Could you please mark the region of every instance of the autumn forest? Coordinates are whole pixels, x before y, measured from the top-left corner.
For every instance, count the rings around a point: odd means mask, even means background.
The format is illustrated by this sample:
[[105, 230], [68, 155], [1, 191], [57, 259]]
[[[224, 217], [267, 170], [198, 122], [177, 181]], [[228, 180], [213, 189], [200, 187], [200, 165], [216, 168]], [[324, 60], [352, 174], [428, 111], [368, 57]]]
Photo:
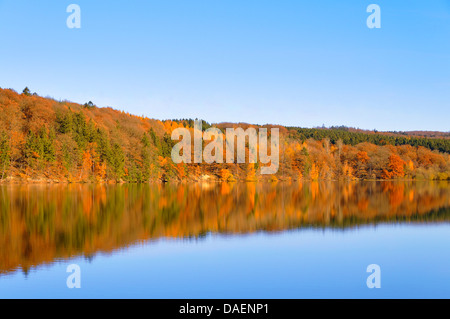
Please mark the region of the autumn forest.
[[261, 126], [239, 123], [225, 123], [211, 124], [203, 121], [203, 129], [213, 126], [223, 130], [228, 127], [278, 127], [280, 132], [280, 167], [276, 175], [259, 175], [259, 164], [174, 164], [171, 160], [171, 150], [176, 141], [170, 140], [173, 129], [183, 127], [193, 130], [194, 119], [185, 119], [160, 121], [143, 116], [137, 116], [108, 107], [100, 108], [90, 101], [84, 105], [42, 97], [27, 88], [20, 94], [11, 89], [0, 89], [0, 181], [5, 182], [29, 183], [34, 182], [123, 182], [138, 183], [154, 181], [191, 181], [210, 180], [214, 181], [301, 180], [386, 180], [402, 179], [429, 180], [448, 180], [450, 176], [450, 132], [389, 132], [367, 131], [345, 127], [315, 128], [288, 127], [268, 125]]

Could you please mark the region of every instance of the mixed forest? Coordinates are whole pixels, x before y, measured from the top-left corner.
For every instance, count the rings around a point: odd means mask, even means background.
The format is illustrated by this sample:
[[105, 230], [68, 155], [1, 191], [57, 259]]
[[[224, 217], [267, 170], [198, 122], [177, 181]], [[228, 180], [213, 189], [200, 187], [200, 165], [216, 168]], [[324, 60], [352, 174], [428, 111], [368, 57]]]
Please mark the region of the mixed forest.
[[212, 124], [202, 121], [204, 129], [214, 126], [222, 130], [229, 127], [255, 127], [278, 128], [280, 132], [280, 167], [276, 175], [259, 175], [261, 163], [251, 164], [174, 164], [171, 160], [171, 150], [176, 141], [172, 141], [171, 134], [174, 129], [181, 127], [193, 130], [194, 119], [160, 120], [134, 115], [108, 107], [101, 108], [90, 102], [82, 104], [42, 97], [26, 88], [22, 93], [9, 89], [0, 89], [0, 182], [122, 182], [139, 183], [161, 181], [192, 181], [209, 180], [218, 181], [297, 180], [364, 180], [385, 179], [450, 180], [450, 132], [389, 132], [367, 131], [345, 127], [315, 128], [288, 127], [269, 125], [262, 126], [240, 123], [222, 123]]

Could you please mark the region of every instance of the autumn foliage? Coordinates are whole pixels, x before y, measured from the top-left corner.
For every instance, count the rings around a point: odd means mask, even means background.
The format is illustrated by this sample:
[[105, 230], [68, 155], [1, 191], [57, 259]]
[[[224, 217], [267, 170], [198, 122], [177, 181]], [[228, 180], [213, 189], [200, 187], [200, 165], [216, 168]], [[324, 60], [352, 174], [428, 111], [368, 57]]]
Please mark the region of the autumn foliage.
[[[309, 129], [276, 126], [280, 131], [280, 166], [276, 175], [260, 176], [261, 163], [251, 164], [174, 164], [171, 160], [171, 151], [175, 141], [170, 140], [173, 129], [183, 127], [193, 131], [194, 119], [160, 121], [142, 116], [137, 116], [108, 107], [99, 109], [92, 101], [83, 105], [41, 97], [28, 91], [20, 94], [10, 89], [0, 89], [0, 180], [4, 182], [127, 182], [215, 180], [219, 181], [296, 180], [300, 179], [311, 180], [414, 179], [450, 179], [450, 139], [445, 133], [437, 134], [436, 138], [418, 136], [418, 131], [409, 136], [404, 133], [380, 133], [356, 131], [345, 128]], [[229, 127], [259, 127], [255, 125], [230, 123], [212, 124], [223, 131]], [[203, 129], [210, 128], [210, 124], [203, 121]], [[269, 129], [275, 126], [264, 125]]]

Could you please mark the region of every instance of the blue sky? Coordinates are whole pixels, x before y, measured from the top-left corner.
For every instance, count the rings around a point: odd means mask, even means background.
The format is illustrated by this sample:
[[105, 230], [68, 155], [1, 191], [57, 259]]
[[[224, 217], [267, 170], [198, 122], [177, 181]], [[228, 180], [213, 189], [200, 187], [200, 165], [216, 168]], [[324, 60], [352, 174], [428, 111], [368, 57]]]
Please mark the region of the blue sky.
[[[326, 125], [346, 125], [368, 129], [391, 130], [450, 130], [450, 0], [418, 1], [362, 1], [238, 0], [80, 1], [50, 1], [0, 0], [0, 87], [21, 91], [26, 85], [41, 95], [83, 103], [91, 100], [99, 106], [110, 106], [136, 114], [160, 119], [197, 117], [212, 122], [234, 121], [263, 124], [268, 123], [308, 127]], [[366, 27], [367, 5], [375, 3], [381, 7], [381, 29], [370, 29]], [[66, 8], [71, 2], [81, 6], [81, 29], [68, 29]]]

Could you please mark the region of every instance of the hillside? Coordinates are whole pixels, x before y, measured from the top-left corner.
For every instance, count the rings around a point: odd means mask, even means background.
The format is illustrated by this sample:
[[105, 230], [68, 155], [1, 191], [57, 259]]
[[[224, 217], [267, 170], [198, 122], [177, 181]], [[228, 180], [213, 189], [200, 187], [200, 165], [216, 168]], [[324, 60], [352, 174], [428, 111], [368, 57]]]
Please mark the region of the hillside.
[[[10, 89], [0, 89], [0, 179], [4, 182], [110, 182], [189, 181], [210, 179], [228, 181], [236, 180], [283, 179], [327, 180], [348, 179], [450, 179], [450, 140], [447, 133], [441, 132], [388, 132], [365, 131], [343, 127], [310, 129], [276, 126], [281, 130], [280, 167], [276, 176], [260, 176], [258, 168], [262, 164], [173, 164], [170, 158], [173, 142], [169, 136], [175, 128], [182, 127], [193, 129], [193, 119], [162, 121], [133, 115], [110, 108], [99, 108], [90, 102], [83, 105], [41, 97], [26, 90], [21, 95]], [[221, 129], [239, 125], [231, 123], [211, 124]], [[210, 124], [203, 122], [203, 128], [209, 128]], [[244, 128], [256, 125], [238, 124]]]

